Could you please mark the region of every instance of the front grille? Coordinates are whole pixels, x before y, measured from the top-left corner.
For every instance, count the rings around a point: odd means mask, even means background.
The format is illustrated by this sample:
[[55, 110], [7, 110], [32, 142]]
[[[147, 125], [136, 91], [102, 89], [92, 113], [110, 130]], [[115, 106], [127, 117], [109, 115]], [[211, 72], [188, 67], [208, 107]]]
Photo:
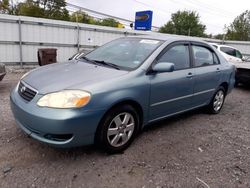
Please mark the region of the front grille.
[[43, 136], [46, 137], [44, 138], [54, 141], [62, 142], [65, 141], [69, 140], [74, 136], [71, 134], [47, 134]]
[[25, 86], [21, 81], [19, 84], [18, 91], [19, 95], [25, 100], [29, 102], [30, 101], [34, 98], [37, 93], [36, 91], [25, 84]]

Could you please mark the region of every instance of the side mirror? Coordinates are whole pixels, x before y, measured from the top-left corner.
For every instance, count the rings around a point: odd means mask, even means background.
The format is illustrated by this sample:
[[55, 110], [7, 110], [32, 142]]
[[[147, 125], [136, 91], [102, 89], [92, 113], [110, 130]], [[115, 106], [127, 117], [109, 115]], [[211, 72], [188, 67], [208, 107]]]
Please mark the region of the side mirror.
[[241, 59], [243, 60], [241, 61], [247, 61], [247, 57], [245, 56], [244, 55]]
[[174, 64], [169, 62], [161, 62], [159, 63], [158, 63], [152, 67], [152, 71], [155, 72], [173, 72], [174, 70]]

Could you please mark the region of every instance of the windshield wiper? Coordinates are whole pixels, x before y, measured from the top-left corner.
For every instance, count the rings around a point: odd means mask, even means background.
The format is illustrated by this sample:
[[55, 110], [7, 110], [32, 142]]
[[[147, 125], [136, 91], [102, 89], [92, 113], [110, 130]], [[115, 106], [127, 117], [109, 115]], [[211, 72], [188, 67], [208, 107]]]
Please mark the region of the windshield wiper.
[[119, 66], [108, 62], [97, 60], [93, 60], [88, 58], [84, 56], [83, 56], [78, 59], [82, 59], [97, 65], [100, 64], [114, 68], [118, 70], [120, 70], [120, 67]]
[[93, 61], [99, 64], [100, 64], [114, 68], [118, 70], [120, 70], [120, 66], [119, 66], [115, 64], [104, 61], [98, 60], [91, 60]]
[[78, 59], [81, 59], [85, 60], [96, 65], [99, 64], [97, 62], [88, 58], [84, 56], [83, 56]]

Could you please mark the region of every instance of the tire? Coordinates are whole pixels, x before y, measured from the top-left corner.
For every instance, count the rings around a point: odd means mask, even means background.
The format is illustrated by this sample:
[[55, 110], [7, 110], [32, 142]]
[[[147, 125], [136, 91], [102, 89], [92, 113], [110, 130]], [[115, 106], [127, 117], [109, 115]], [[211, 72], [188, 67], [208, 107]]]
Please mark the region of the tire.
[[208, 104], [208, 109], [209, 113], [214, 114], [218, 114], [221, 110], [223, 106], [225, 99], [226, 95], [225, 88], [221, 86], [220, 86], [215, 93], [209, 105]]
[[112, 109], [105, 115], [98, 128], [96, 136], [96, 143], [100, 147], [105, 151], [112, 154], [115, 153], [120, 153], [126, 149], [133, 141], [139, 129], [139, 116], [137, 112], [132, 106], [128, 105], [124, 105], [122, 106], [118, 106]]

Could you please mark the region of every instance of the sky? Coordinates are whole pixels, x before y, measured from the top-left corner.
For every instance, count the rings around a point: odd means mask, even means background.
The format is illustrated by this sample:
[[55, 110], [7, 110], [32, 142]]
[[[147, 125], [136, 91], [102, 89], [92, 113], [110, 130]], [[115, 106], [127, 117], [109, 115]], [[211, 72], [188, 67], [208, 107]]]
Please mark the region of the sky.
[[153, 11], [153, 26], [159, 27], [165, 24], [171, 18], [171, 14], [176, 12], [179, 10], [190, 10], [195, 11], [199, 14], [201, 23], [207, 25], [206, 33], [211, 34], [217, 34], [225, 32], [224, 27], [230, 25], [236, 17], [248, 9], [250, 10], [250, 1], [248, 0], [210, 0], [67, 0], [67, 2], [86, 8], [125, 19], [134, 20], [136, 11], [151, 10]]

